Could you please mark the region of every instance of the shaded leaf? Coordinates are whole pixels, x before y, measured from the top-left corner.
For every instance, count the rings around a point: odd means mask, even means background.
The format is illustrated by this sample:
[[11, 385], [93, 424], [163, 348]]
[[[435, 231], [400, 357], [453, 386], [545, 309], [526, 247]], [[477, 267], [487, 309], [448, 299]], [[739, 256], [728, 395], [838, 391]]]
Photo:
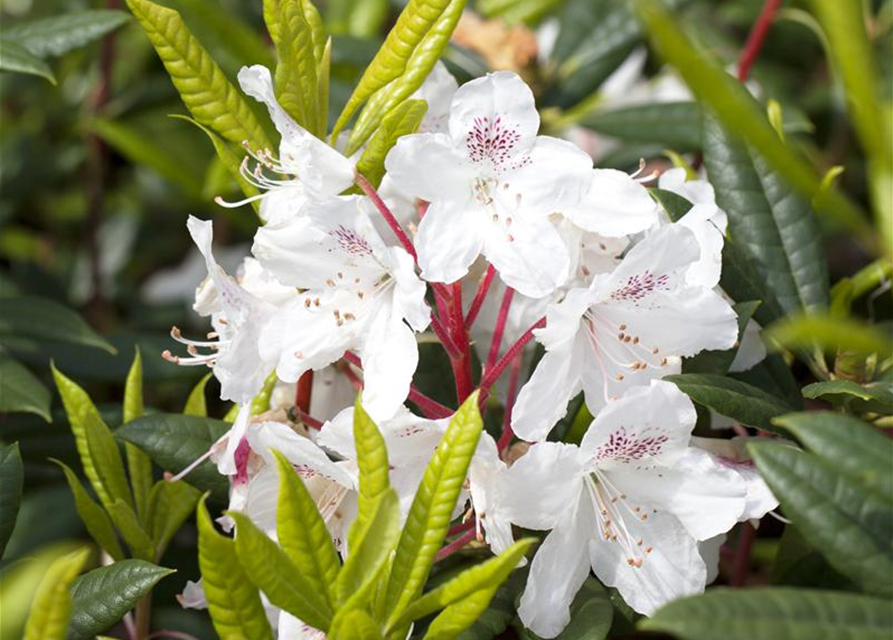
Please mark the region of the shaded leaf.
[[19, 296], [3, 298], [3, 313], [0, 317], [0, 340], [8, 334], [48, 341], [76, 344], [104, 349], [110, 353], [115, 353], [114, 347], [93, 331], [79, 315], [70, 309], [51, 300], [33, 296]]
[[8, 71], [43, 77], [52, 84], [56, 84], [55, 76], [47, 63], [16, 42], [5, 38], [0, 38], [0, 71]]
[[893, 409], [893, 383], [884, 381], [861, 384], [848, 380], [839, 379], [830, 381], [818, 382], [807, 385], [802, 389], [803, 396], [812, 399], [821, 399], [834, 404], [847, 404], [855, 410], [881, 412]]
[[49, 389], [26, 368], [13, 359], [0, 352], [0, 414], [5, 413], [23, 412], [32, 413], [41, 417], [47, 422], [51, 422], [50, 406], [51, 398]]
[[106, 9], [96, 9], [66, 13], [36, 20], [5, 26], [3, 36], [17, 42], [37, 57], [60, 56], [100, 38], [109, 33], [130, 20], [130, 16], [122, 11]]
[[156, 550], [155, 555], [156, 559], [160, 559], [174, 534], [178, 531], [187, 518], [192, 514], [200, 497], [199, 491], [185, 482], [170, 482], [163, 480], [158, 482], [152, 487], [149, 498], [148, 513], [147, 521], [151, 527], [149, 533]]
[[1, 559], [14, 528], [21, 503], [24, 478], [24, 473], [18, 443], [7, 445], [0, 445], [0, 557]]
[[125, 542], [129, 548], [132, 556], [142, 560], [151, 561], [155, 559], [155, 546], [149, 534], [145, 531], [133, 509], [122, 500], [118, 499], [113, 504], [105, 507]]
[[124, 556], [110, 519], [106, 513], [89, 495], [74, 472], [62, 462], [56, 461], [63, 471], [73, 496], [78, 515], [83, 522], [88, 532], [98, 545], [116, 561], [122, 560]]
[[599, 110], [589, 113], [579, 120], [579, 124], [590, 129], [626, 142], [637, 143], [660, 144], [679, 152], [691, 151], [700, 149], [700, 117], [698, 105], [693, 102], [672, 102], [631, 106], [626, 108], [607, 110]]
[[[149, 496], [153, 482], [153, 477], [151, 461], [149, 457], [132, 444], [126, 442], [125, 447], [127, 466], [137, 514], [142, 521], [146, 521]], [[137, 348], [133, 363], [127, 377], [125, 384], [123, 408], [123, 424], [128, 423], [144, 414], [142, 360], [140, 350]]]

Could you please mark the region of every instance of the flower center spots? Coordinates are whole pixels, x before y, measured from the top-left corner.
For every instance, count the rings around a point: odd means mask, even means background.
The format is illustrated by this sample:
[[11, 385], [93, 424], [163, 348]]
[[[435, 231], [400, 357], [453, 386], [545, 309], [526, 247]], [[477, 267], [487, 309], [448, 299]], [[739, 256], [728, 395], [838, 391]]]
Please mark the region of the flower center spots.
[[669, 276], [665, 274], [657, 276], [646, 270], [641, 274], [636, 274], [629, 277], [624, 285], [612, 292], [611, 297], [614, 300], [619, 300], [637, 302], [641, 300], [652, 293], [657, 290], [666, 289], [669, 281]]
[[341, 225], [328, 232], [335, 239], [342, 250], [347, 253], [353, 255], [362, 255], [367, 256], [373, 253], [372, 249], [368, 242], [353, 230]]
[[663, 444], [667, 442], [668, 438], [665, 434], [646, 435], [647, 433], [639, 435], [629, 435], [624, 426], [620, 428], [611, 433], [606, 443], [600, 446], [596, 454], [596, 460], [610, 459], [620, 462], [627, 463], [642, 459], [647, 456], [656, 456], [661, 452]]
[[[478, 165], [489, 162], [495, 170], [502, 170], [511, 157], [515, 148], [521, 137], [515, 127], [508, 127], [499, 116], [492, 120], [488, 117], [475, 118], [473, 127], [466, 137], [466, 145], [471, 163]], [[527, 162], [527, 157], [522, 162]]]

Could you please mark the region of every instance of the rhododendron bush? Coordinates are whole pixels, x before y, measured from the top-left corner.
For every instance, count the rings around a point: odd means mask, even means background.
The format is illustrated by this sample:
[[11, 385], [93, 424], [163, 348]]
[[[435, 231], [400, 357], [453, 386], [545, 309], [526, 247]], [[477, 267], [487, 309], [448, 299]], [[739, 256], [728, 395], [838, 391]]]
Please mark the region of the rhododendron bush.
[[[124, 385], [121, 417], [112, 420], [62, 361], [52, 364], [52, 377], [74, 440], [76, 460], [57, 460], [91, 543], [47, 552], [3, 583], [3, 600], [30, 584], [21, 624], [25, 638], [194, 638], [192, 628], [167, 628], [152, 608], [165, 598], [209, 621], [221, 640], [524, 638], [599, 639], [652, 631], [683, 638], [883, 638], [893, 630], [893, 441], [889, 292], [893, 241], [889, 91], [877, 86], [866, 25], [890, 32], [891, 3], [811, 1], [784, 8], [769, 0], [756, 13], [736, 64], [727, 68], [680, 24], [686, 2], [479, 2], [477, 9], [513, 24], [537, 25], [537, 60], [502, 64], [481, 44], [478, 73], [458, 65], [452, 38], [479, 29], [462, 0], [409, 0], [345, 95], [337, 16], [349, 3], [317, 8], [310, 0], [264, 0], [262, 10], [270, 45], [227, 75], [174, 9], [148, 0], [126, 0], [188, 111], [175, 126], [210, 138], [219, 189], [181, 226], [200, 256], [191, 323], [172, 327], [162, 353], [137, 350]], [[863, 154], [854, 190], [818, 158], [819, 140], [800, 110], [750, 73], [776, 20], [815, 30], [834, 71], [834, 86]], [[179, 413], [146, 406], [145, 365], [207, 371]], [[822, 225], [847, 233], [864, 257], [863, 267], [830, 285]], [[4, 502], [0, 541], [7, 541], [22, 489], [18, 448], [0, 450]], [[29, 405], [28, 389], [5, 390], [2, 410], [48, 414], [49, 391]], [[222, 241], [236, 218], [253, 241], [234, 261]], [[192, 558], [184, 567], [167, 560], [178, 539]], [[42, 337], [20, 319], [9, 332]], [[523, 49], [501, 31], [506, 52]], [[595, 25], [595, 39], [574, 23]], [[3, 368], [22, 367], [3, 353]]]

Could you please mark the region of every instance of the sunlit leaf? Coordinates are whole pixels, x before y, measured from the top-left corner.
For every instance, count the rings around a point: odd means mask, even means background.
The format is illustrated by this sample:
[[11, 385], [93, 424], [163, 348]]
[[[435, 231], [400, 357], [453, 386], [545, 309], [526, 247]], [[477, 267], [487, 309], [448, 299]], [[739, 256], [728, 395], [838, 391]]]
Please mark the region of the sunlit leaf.
[[71, 612], [71, 598], [68, 587], [81, 571], [89, 558], [91, 551], [87, 548], [82, 548], [58, 559], [49, 567], [40, 584], [34, 598], [24, 632], [24, 640], [63, 640], [67, 629]]

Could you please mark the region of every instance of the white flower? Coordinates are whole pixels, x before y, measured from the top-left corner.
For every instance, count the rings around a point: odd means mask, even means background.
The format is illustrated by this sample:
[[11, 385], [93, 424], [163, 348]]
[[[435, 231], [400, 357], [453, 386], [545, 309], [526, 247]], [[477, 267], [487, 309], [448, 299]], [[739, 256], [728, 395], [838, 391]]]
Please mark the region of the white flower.
[[558, 636], [569, 620], [569, 604], [592, 568], [603, 584], [617, 588], [627, 603], [638, 612], [649, 614], [669, 600], [704, 590], [707, 572], [696, 543], [726, 532], [738, 521], [745, 504], [745, 487], [738, 474], [715, 463], [708, 454], [688, 444], [697, 417], [691, 401], [673, 385], [655, 380], [650, 387], [637, 388], [600, 411], [579, 446], [548, 442], [536, 444], [502, 475], [504, 513], [517, 525], [533, 529], [551, 529], [533, 561], [518, 613], [526, 626], [542, 637]]
[[693, 355], [705, 349], [729, 349], [737, 338], [737, 319], [730, 305], [711, 289], [688, 285], [685, 272], [699, 256], [698, 245], [691, 231], [678, 225], [668, 225], [659, 229], [629, 251], [619, 266], [610, 274], [596, 277], [588, 289], [571, 289], [563, 301], [548, 308], [546, 327], [535, 332], [536, 339], [545, 346], [546, 352], [530, 379], [520, 392], [512, 417], [513, 430], [522, 438], [533, 441], [544, 439], [553, 425], [564, 415], [568, 401], [582, 389], [588, 406], [594, 413], [608, 402], [621, 396], [624, 390], [679, 371], [680, 357]]
[[579, 205], [569, 208], [564, 215], [581, 229], [607, 237], [617, 238], [645, 231], [657, 224], [659, 217], [659, 207], [635, 176], [613, 169], [594, 169], [591, 173], [589, 188]]
[[[210, 316], [214, 332], [208, 334], [208, 340], [198, 341], [184, 338], [176, 327], [172, 331], [172, 337], [187, 347], [189, 357], [173, 356], [168, 350], [163, 354], [165, 358], [179, 365], [191, 366], [210, 365], [221, 385], [221, 398], [242, 405], [248, 404], [261, 388], [266, 377], [274, 366], [274, 362], [262, 357], [258, 349], [258, 340], [261, 329], [276, 310], [276, 305], [294, 297], [297, 292], [277, 284], [252, 260], [246, 261], [244, 276], [241, 283], [230, 276], [217, 264], [212, 253], [213, 223], [190, 216], [187, 225], [190, 233], [204, 258], [209, 277], [197, 288], [194, 308], [201, 316]], [[198, 349], [205, 349], [209, 352], [201, 355]]]
[[451, 106], [448, 133], [422, 133], [402, 137], [386, 159], [386, 168], [399, 189], [431, 203], [418, 228], [417, 247], [423, 277], [430, 281], [451, 283], [462, 277], [479, 254], [483, 253], [508, 285], [531, 297], [545, 296], [566, 280], [568, 265], [567, 250], [547, 216], [576, 203], [589, 186], [592, 162], [586, 154], [565, 141], [536, 135], [540, 122], [531, 91], [516, 74], [500, 71], [464, 84], [456, 93]]
[[438, 60], [422, 85], [410, 98], [426, 100], [427, 106], [427, 111], [419, 127], [419, 132], [444, 133], [448, 132], [448, 126], [451, 102], [458, 88], [458, 84], [454, 76], [450, 73], [445, 64]]
[[[245, 179], [264, 191], [260, 211], [261, 216], [267, 223], [291, 218], [308, 199], [317, 199], [338, 194], [353, 183], [353, 162], [297, 124], [282, 108], [275, 97], [272, 78], [268, 69], [260, 65], [242, 68], [238, 75], [240, 86], [245, 93], [266, 105], [275, 126], [281, 137], [278, 159], [268, 150], [249, 151], [258, 161], [258, 166], [252, 171], [243, 163], [242, 172]], [[287, 180], [268, 178], [262, 172], [264, 168], [278, 174], [284, 174], [293, 178]], [[243, 204], [251, 199], [234, 204]]]
[[320, 369], [340, 359], [347, 350], [356, 350], [363, 362], [365, 385], [362, 402], [374, 419], [387, 418], [405, 401], [418, 360], [418, 348], [413, 331], [423, 331], [429, 323], [430, 311], [424, 300], [426, 285], [415, 275], [413, 258], [403, 248], [386, 245], [376, 230], [370, 215], [375, 213], [368, 199], [356, 196], [330, 198], [307, 207], [299, 216], [258, 229], [253, 250], [255, 255], [282, 283], [303, 290], [294, 301], [281, 307], [261, 331], [260, 353], [276, 362], [278, 377], [287, 382], [295, 382], [305, 371]]

